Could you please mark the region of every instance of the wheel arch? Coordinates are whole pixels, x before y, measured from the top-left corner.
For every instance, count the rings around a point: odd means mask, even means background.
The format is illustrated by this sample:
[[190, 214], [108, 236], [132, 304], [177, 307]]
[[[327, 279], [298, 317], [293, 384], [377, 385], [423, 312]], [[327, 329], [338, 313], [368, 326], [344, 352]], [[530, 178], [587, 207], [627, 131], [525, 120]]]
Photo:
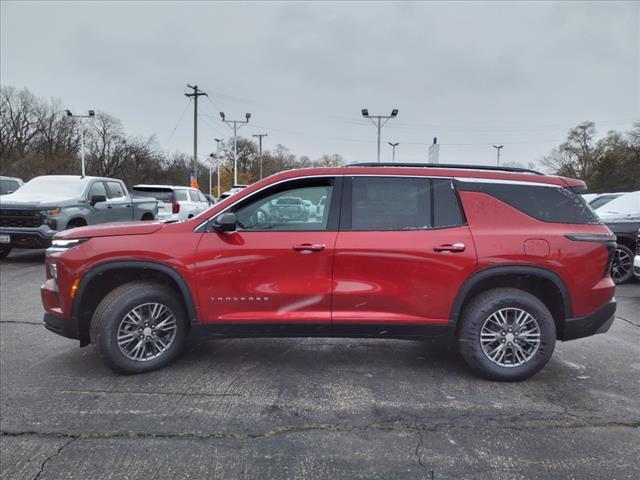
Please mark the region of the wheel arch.
[[460, 288], [453, 304], [449, 319], [449, 325], [454, 327], [457, 335], [459, 326], [459, 319], [467, 303], [478, 294], [489, 289], [508, 286], [521, 289], [535, 295], [541, 299], [552, 313], [559, 337], [564, 330], [565, 320], [573, 317], [571, 298], [567, 285], [558, 274], [548, 268], [530, 265], [515, 265], [503, 265], [484, 268], [474, 273]]
[[78, 325], [78, 330], [81, 347], [90, 344], [89, 330], [92, 316], [95, 309], [104, 296], [116, 286], [125, 281], [133, 281], [142, 279], [151, 280], [166, 284], [173, 288], [182, 299], [191, 324], [198, 323], [196, 306], [189, 286], [182, 275], [173, 268], [164, 264], [151, 261], [124, 260], [102, 263], [94, 266], [82, 277], [72, 303], [72, 318]]

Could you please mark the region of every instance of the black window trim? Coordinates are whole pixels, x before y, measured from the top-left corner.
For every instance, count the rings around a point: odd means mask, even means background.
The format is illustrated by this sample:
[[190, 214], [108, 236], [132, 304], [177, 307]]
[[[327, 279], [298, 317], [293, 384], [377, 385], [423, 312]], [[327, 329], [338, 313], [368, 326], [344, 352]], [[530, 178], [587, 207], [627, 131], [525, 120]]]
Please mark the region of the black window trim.
[[207, 231], [201, 228], [214, 218], [219, 215], [225, 212], [234, 212], [240, 208], [258, 199], [267, 197], [275, 192], [288, 190], [292, 184], [311, 182], [322, 179], [333, 182], [332, 191], [332, 197], [327, 222], [327, 228], [323, 229], [303, 229], [297, 230], [293, 229], [281, 230], [268, 229], [262, 230], [247, 230], [237, 229], [244, 234], [272, 232], [337, 232], [340, 220], [341, 205], [343, 192], [343, 175], [320, 175], [318, 176], [310, 176], [290, 178], [267, 186], [237, 201], [212, 217], [198, 227], [195, 231]]
[[[453, 176], [402, 175], [382, 174], [344, 174], [342, 206], [340, 217], [339, 231], [350, 232], [403, 232], [432, 231], [464, 227], [468, 227], [468, 224], [463, 205]], [[352, 229], [352, 177], [400, 178], [417, 178], [429, 180], [449, 180], [454, 191], [457, 200], [462, 222], [457, 225], [452, 225], [415, 229], [384, 230], [368, 229]], [[434, 189], [430, 188], [431, 205], [430, 220], [432, 226], [435, 222], [434, 195]]]

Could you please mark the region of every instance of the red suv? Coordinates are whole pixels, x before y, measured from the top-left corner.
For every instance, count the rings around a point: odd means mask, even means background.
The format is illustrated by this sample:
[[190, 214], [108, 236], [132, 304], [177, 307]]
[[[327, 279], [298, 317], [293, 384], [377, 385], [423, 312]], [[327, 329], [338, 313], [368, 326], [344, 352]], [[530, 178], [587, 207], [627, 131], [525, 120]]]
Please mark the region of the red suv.
[[[115, 370], [131, 374], [161, 368], [179, 356], [191, 327], [206, 327], [217, 334], [231, 336], [323, 336], [332, 337], [419, 338], [450, 333], [456, 336], [461, 354], [472, 369], [491, 380], [522, 380], [538, 372], [551, 357], [556, 340], [570, 340], [608, 331], [615, 314], [614, 284], [609, 274], [615, 244], [613, 235], [576, 193], [586, 186], [580, 181], [522, 169], [451, 165], [394, 164], [361, 164], [344, 167], [295, 170], [279, 173], [250, 186], [190, 220], [173, 223], [147, 222], [78, 228], [57, 234], [46, 256], [47, 279], [41, 290], [47, 329], [89, 345]], [[301, 209], [327, 198], [321, 214], [281, 215], [279, 199], [300, 198]]]

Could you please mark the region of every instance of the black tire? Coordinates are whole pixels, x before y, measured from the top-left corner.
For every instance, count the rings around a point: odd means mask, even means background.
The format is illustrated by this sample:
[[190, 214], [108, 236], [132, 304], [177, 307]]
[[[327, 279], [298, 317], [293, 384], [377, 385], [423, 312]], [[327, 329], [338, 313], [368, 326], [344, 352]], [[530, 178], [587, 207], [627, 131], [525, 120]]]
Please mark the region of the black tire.
[[[179, 296], [171, 289], [151, 282], [135, 282], [120, 286], [105, 296], [98, 306], [93, 315], [90, 330], [91, 341], [97, 354], [116, 372], [128, 374], [144, 373], [165, 367], [180, 355], [184, 347], [185, 339], [188, 333], [189, 325], [183, 302]], [[154, 358], [144, 361], [130, 359], [121, 351], [117, 341], [118, 329], [125, 316], [136, 307], [149, 303], [158, 303], [167, 307], [175, 316], [177, 326], [174, 339], [167, 349]]]
[[153, 215], [149, 213], [144, 213], [141, 219], [141, 221], [153, 221], [154, 219]]
[[8, 246], [3, 246], [1, 247], [0, 248], [0, 259], [4, 259], [5, 258], [9, 255], [12, 250], [12, 247]]
[[[617, 245], [613, 263], [611, 267], [611, 276], [615, 284], [623, 284], [629, 281], [634, 276], [633, 269], [633, 265], [634, 253], [630, 248], [621, 244]], [[625, 262], [623, 266], [622, 262], [623, 257]]]
[[[461, 355], [472, 370], [484, 378], [501, 381], [520, 381], [531, 377], [544, 367], [552, 355], [556, 340], [556, 332], [554, 320], [549, 310], [541, 300], [533, 295], [521, 290], [510, 288], [496, 288], [480, 294], [469, 303], [464, 310], [458, 335], [458, 344]], [[540, 335], [538, 347], [529, 359], [521, 365], [515, 366], [503, 366], [493, 362], [484, 352], [480, 338], [480, 334], [485, 321], [494, 313], [504, 308], [515, 308], [523, 310], [531, 315], [537, 323]], [[499, 340], [504, 343], [505, 339]]]

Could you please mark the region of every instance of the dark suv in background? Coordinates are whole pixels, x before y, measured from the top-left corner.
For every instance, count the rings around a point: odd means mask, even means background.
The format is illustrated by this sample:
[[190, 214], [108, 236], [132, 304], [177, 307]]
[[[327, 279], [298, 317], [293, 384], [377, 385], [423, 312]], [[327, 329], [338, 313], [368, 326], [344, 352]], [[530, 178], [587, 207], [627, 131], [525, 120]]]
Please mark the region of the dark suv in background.
[[[97, 353], [115, 370], [131, 374], [161, 368], [179, 356], [191, 327], [204, 326], [222, 336], [339, 336], [416, 339], [449, 333], [457, 338], [461, 354], [471, 368], [488, 379], [522, 380], [538, 372], [551, 357], [556, 340], [570, 340], [608, 331], [613, 321], [616, 304], [610, 270], [615, 239], [578, 194], [585, 186], [583, 182], [522, 169], [454, 165], [362, 164], [344, 167], [294, 170], [273, 175], [231, 196], [195, 218], [180, 223], [149, 223], [79, 228], [58, 234], [46, 258], [47, 279], [41, 291], [46, 312], [44, 320], [49, 331], [80, 340], [81, 347], [92, 343]], [[273, 205], [292, 197], [314, 204], [327, 197], [322, 215], [272, 215]]]

